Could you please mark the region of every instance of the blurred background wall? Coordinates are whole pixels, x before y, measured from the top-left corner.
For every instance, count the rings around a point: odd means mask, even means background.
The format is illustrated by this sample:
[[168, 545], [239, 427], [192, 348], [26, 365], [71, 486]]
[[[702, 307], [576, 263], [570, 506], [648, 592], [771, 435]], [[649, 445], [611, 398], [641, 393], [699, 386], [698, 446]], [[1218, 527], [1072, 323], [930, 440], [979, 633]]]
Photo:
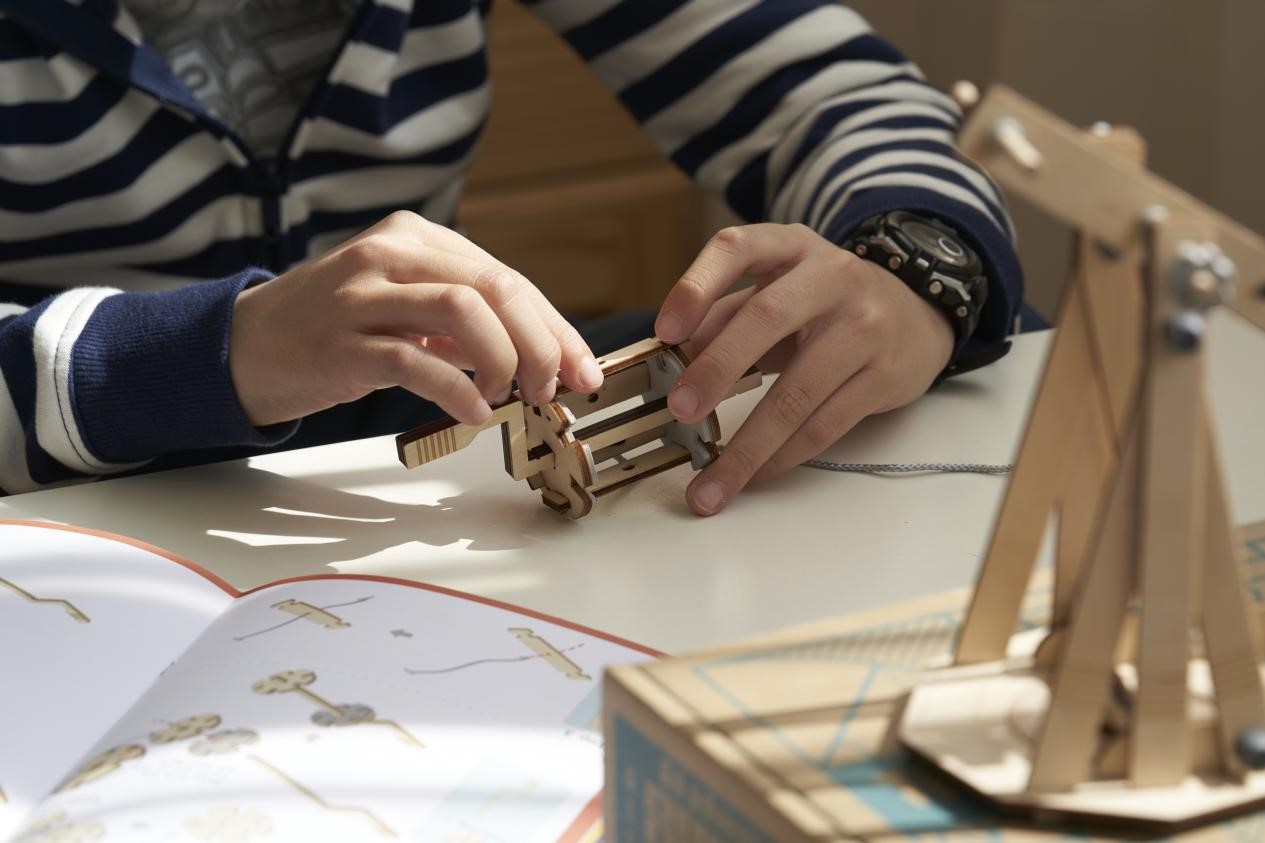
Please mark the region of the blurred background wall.
[[[858, 0], [850, 4], [922, 66], [930, 79], [944, 87], [961, 78], [1003, 82], [1074, 123], [1086, 126], [1098, 120], [1137, 127], [1148, 141], [1150, 166], [1158, 173], [1257, 231], [1265, 231], [1265, 2], [1258, 0], [895, 0]], [[1027, 206], [1012, 200], [1031, 302], [1044, 314], [1053, 315], [1068, 267], [1068, 233]]]
[[[1098, 120], [1135, 126], [1148, 139], [1152, 169], [1257, 231], [1265, 231], [1265, 169], [1260, 160], [1265, 134], [1265, 2], [1254, 0], [853, 0], [852, 5], [944, 87], [963, 77], [981, 85], [1000, 80], [1076, 124], [1087, 125]], [[696, 196], [688, 182], [661, 160], [630, 119], [556, 38], [515, 3], [498, 0], [492, 21], [494, 113], [462, 216], [475, 238], [524, 271], [563, 305], [588, 314], [635, 306], [653, 306], [706, 237], [730, 220], [721, 206]], [[1012, 199], [1031, 303], [1048, 317], [1054, 314], [1068, 266], [1068, 232]]]

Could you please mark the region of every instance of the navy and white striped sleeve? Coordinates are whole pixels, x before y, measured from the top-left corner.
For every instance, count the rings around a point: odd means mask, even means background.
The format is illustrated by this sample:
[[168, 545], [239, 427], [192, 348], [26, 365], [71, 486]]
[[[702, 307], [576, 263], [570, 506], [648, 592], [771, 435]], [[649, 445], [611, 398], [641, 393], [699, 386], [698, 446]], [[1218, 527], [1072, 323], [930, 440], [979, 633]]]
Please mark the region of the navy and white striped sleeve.
[[955, 154], [954, 137], [961, 114], [953, 101], [926, 81], [916, 66], [875, 34], [857, 13], [830, 0], [523, 0], [565, 38], [632, 113], [664, 153], [704, 187], [719, 194], [745, 219], [805, 223], [835, 243], [844, 241], [861, 221], [883, 211], [902, 209], [934, 216], [954, 226], [982, 255], [990, 278], [990, 297], [975, 337], [984, 344], [999, 341], [1008, 333], [1022, 298], [1022, 276], [1012, 244], [1013, 232], [1001, 196], [990, 180]]
[[162, 293], [128, 293], [101, 287], [75, 288], [28, 308], [0, 304], [0, 491], [10, 494], [135, 469], [162, 454], [223, 445], [272, 445], [286, 438], [297, 425], [281, 425], [262, 431], [250, 425], [238, 404], [227, 363], [232, 304], [238, 292], [261, 275], [258, 270]]

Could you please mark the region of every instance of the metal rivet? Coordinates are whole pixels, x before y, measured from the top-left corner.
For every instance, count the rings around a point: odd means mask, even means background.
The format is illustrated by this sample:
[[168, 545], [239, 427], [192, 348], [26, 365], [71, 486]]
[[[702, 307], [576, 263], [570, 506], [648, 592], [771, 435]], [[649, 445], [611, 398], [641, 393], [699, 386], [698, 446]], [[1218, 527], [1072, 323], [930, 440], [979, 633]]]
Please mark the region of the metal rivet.
[[933, 295], [940, 295], [944, 288], [942, 283], [938, 281], [933, 281], [929, 284], [928, 289], [929, 293]]
[[959, 318], [965, 318], [968, 314], [968, 309], [964, 306], [961, 305], [956, 308], [955, 313]]
[[1205, 330], [1205, 323], [1203, 318], [1199, 313], [1192, 310], [1182, 310], [1172, 317], [1164, 324], [1165, 335], [1169, 343], [1177, 350], [1187, 352], [1196, 350], [1201, 345]]
[[1236, 737], [1234, 747], [1236, 755], [1248, 769], [1259, 770], [1265, 768], [1265, 729], [1257, 728], [1246, 728], [1239, 732]]
[[1188, 283], [1191, 291], [1201, 297], [1211, 297], [1219, 294], [1220, 282], [1216, 275], [1210, 269], [1200, 268], [1195, 270], [1191, 273]]
[[888, 266], [893, 270], [899, 269], [904, 262], [900, 256], [892, 255], [888, 261]]

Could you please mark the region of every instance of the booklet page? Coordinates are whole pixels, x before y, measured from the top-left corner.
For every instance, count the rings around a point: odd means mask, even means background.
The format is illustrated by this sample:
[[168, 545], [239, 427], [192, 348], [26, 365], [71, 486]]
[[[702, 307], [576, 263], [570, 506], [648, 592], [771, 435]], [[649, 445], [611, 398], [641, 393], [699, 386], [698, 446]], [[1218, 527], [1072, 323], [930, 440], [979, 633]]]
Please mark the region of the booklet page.
[[0, 698], [0, 841], [10, 837], [42, 797], [49, 793], [160, 675], [212, 622], [233, 598], [211, 578], [153, 550], [87, 532], [13, 523], [0, 523]]
[[524, 843], [588, 839], [603, 778], [599, 688], [604, 665], [646, 659], [645, 653], [595, 634], [461, 595], [369, 578], [314, 578], [278, 584], [240, 598], [176, 661], [35, 812], [32, 829], [77, 829], [105, 840], [408, 840]]

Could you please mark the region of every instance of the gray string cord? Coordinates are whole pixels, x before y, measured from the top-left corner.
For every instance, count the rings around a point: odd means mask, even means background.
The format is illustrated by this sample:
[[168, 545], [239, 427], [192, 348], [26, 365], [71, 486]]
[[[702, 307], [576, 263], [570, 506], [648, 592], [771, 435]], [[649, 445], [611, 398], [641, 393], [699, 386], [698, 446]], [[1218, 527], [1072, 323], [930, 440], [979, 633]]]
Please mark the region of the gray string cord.
[[974, 473], [990, 475], [1009, 475], [1013, 470], [1013, 464], [949, 463], [841, 463], [818, 459], [810, 459], [800, 464], [806, 467], [833, 471], [875, 474], [959, 473]]

